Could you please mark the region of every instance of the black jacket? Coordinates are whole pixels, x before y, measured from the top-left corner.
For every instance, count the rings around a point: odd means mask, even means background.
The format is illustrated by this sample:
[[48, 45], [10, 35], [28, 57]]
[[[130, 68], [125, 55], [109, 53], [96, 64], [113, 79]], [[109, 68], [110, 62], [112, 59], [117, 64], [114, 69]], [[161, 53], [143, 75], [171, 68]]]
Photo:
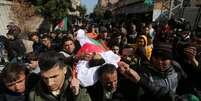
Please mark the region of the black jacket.
[[138, 83], [139, 86], [143, 88], [144, 94], [141, 95], [141, 101], [174, 101], [176, 96], [176, 90], [178, 86], [180, 80], [186, 76], [179, 64], [177, 62], [173, 61], [170, 68], [165, 72], [160, 72], [154, 69], [153, 65], [149, 64], [143, 64], [138, 71], [141, 77], [140, 81]]
[[88, 87], [88, 91], [91, 97], [92, 101], [126, 101], [125, 95], [120, 91], [119, 86], [118, 87], [116, 91], [112, 94], [112, 99], [107, 99], [104, 97], [104, 93], [102, 85], [101, 86], [100, 82], [97, 82], [95, 85]]

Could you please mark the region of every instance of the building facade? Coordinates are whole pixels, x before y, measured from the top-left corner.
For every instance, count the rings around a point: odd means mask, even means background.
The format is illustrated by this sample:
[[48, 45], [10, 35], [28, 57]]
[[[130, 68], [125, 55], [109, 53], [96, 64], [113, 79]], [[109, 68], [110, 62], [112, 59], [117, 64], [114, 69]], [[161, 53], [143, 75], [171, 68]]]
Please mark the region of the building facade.
[[7, 26], [11, 21], [12, 23], [12, 21], [9, 16], [10, 16], [11, 11], [10, 10], [11, 5], [12, 3], [8, 1], [4, 0], [0, 0], [0, 35], [4, 35], [5, 36], [8, 31]]
[[80, 5], [80, 0], [71, 0], [71, 5], [72, 9], [70, 10], [69, 11], [69, 15], [75, 16], [79, 16], [80, 14], [79, 10], [78, 12], [78, 8]]
[[112, 5], [117, 3], [118, 2], [120, 1], [118, 0], [98, 0], [98, 4], [102, 6], [103, 7], [108, 7], [111, 3]]

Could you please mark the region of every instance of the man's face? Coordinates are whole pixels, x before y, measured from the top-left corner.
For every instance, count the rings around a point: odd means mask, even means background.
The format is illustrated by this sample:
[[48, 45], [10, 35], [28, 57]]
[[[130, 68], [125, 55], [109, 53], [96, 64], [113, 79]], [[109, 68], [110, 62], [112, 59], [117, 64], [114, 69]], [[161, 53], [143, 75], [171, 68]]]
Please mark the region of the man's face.
[[43, 80], [47, 86], [50, 91], [56, 91], [61, 89], [63, 85], [65, 77], [66, 71], [66, 67], [62, 68], [64, 69], [59, 68], [59, 66], [55, 65], [57, 66], [55, 66], [49, 70], [45, 71], [43, 71], [41, 72], [41, 76], [43, 79]]
[[117, 36], [119, 37], [116, 37], [117, 43], [118, 45], [121, 41], [121, 36]]
[[19, 93], [23, 94], [25, 91], [25, 83], [26, 77], [24, 73], [20, 73], [18, 79], [15, 81], [9, 82], [5, 82], [6, 87], [13, 92]]
[[68, 42], [67, 40], [64, 44], [64, 47], [68, 53], [72, 53], [74, 50], [75, 49], [75, 45], [73, 41], [69, 40]]
[[140, 47], [144, 47], [145, 46], [145, 42], [143, 38], [139, 38], [137, 41], [138, 46]]
[[162, 58], [158, 56], [157, 57], [153, 56], [152, 61], [152, 62], [154, 66], [155, 68], [156, 66], [156, 69], [162, 72], [163, 72], [170, 68], [171, 60], [170, 59]]
[[31, 38], [31, 40], [35, 42], [39, 42], [39, 37], [37, 35], [33, 35]]
[[101, 35], [102, 39], [107, 39], [108, 32], [107, 34], [107, 32], [103, 32]]
[[51, 37], [54, 39], [56, 37], [56, 33], [51, 33]]
[[33, 69], [39, 66], [38, 61], [35, 61], [31, 60], [29, 64], [29, 66], [32, 70]]
[[119, 47], [118, 46], [114, 46], [113, 45], [112, 50], [115, 54], [119, 54]]
[[134, 25], [131, 26], [133, 31], [137, 30], [136, 29], [136, 26]]
[[148, 34], [150, 30], [149, 29], [148, 27], [145, 27], [144, 32], [146, 34]]
[[108, 91], [115, 91], [117, 89], [117, 85], [118, 81], [117, 78], [118, 80], [117, 73], [116, 71], [112, 73], [103, 74], [103, 76], [101, 78], [102, 85], [104, 88], [105, 89]]
[[51, 43], [49, 39], [48, 38], [44, 38], [43, 40], [42, 38], [42, 44], [48, 47], [48, 45], [49, 47]]

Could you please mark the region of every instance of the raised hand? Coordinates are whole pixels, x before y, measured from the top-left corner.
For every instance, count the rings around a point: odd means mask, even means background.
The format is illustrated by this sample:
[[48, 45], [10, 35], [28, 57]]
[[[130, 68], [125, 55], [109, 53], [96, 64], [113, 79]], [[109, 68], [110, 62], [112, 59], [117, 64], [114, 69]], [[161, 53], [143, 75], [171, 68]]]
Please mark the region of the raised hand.
[[138, 73], [132, 69], [130, 69], [129, 65], [124, 62], [120, 61], [118, 64], [119, 67], [118, 68], [120, 73], [126, 77], [127, 78], [133, 81], [134, 82], [138, 82], [140, 79], [140, 77]]
[[70, 82], [70, 87], [74, 95], [78, 95], [79, 93], [80, 81], [76, 78], [72, 78]]

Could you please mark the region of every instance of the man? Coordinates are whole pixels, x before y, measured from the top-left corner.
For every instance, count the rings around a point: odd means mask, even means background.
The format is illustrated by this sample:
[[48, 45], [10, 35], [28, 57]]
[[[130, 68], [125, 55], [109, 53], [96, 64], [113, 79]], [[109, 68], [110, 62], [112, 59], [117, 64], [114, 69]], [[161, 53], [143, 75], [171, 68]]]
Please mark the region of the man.
[[9, 43], [9, 47], [11, 51], [10, 51], [9, 55], [10, 53], [10, 62], [14, 63], [18, 62], [22, 62], [22, 59], [26, 52], [26, 49], [24, 43], [23, 44], [22, 39], [20, 39], [18, 34], [14, 34], [12, 31], [7, 33]]
[[130, 28], [130, 31], [127, 36], [128, 42], [128, 44], [133, 44], [136, 40], [138, 33], [136, 30], [136, 25], [133, 23], [132, 22], [129, 28]]
[[67, 37], [65, 38], [64, 38], [62, 43], [63, 45], [63, 49], [59, 52], [62, 53], [65, 57], [65, 63], [71, 66], [73, 66], [74, 61], [76, 60], [75, 57], [75, 56], [77, 52], [80, 47], [79, 41], [78, 43], [77, 41], [70, 38], [71, 37]]
[[115, 54], [120, 55], [119, 52], [120, 50], [118, 45], [113, 45], [111, 49]]
[[41, 70], [40, 74], [42, 78], [42, 79], [30, 93], [29, 97], [29, 101], [90, 101], [90, 98], [86, 92], [87, 91], [83, 88], [79, 87], [79, 80], [73, 77], [71, 79], [71, 74], [70, 70], [64, 63], [64, 56], [60, 53], [58, 53], [54, 51], [49, 51], [45, 53], [42, 53], [39, 57], [39, 66]]
[[32, 33], [30, 36], [30, 40], [33, 41], [33, 45], [32, 46], [33, 50], [35, 53], [39, 53], [42, 52], [42, 47], [43, 49], [42, 44], [40, 41], [39, 37], [36, 33]]
[[50, 38], [48, 35], [44, 35], [41, 39], [42, 45], [42, 50], [43, 48], [42, 52], [44, 52], [56, 50], [55, 47], [55, 46], [52, 42], [51, 36]]
[[87, 30], [87, 33], [86, 33], [90, 38], [95, 39], [97, 38], [97, 35], [95, 31], [95, 25], [90, 25]]
[[180, 66], [177, 62], [173, 61], [172, 50], [172, 46], [168, 44], [162, 43], [161, 43], [154, 47], [151, 58], [150, 63], [143, 63], [140, 68], [139, 66], [138, 72], [135, 71], [129, 68], [129, 65], [120, 62], [119, 65], [121, 73], [128, 78], [129, 78], [134, 82], [136, 82], [142, 89], [143, 87], [144, 94], [141, 94], [140, 96], [141, 101], [171, 101], [175, 100], [176, 94], [176, 90], [178, 86], [180, 80], [185, 77], [184, 73]]
[[[115, 66], [111, 64], [106, 64], [102, 66], [98, 69], [98, 73], [99, 81], [93, 86], [89, 87], [89, 91], [93, 101], [125, 101], [125, 97], [123, 93], [120, 90], [120, 86], [118, 84], [118, 79], [117, 70]], [[97, 91], [95, 94], [94, 91]]]
[[[0, 101], [27, 101], [26, 96], [27, 96], [29, 91], [36, 83], [38, 79], [39, 78], [31, 78], [31, 75], [29, 75], [26, 73], [26, 69], [24, 65], [18, 64], [8, 64], [3, 70], [1, 74], [0, 89]], [[33, 74], [32, 77], [34, 76]]]
[[99, 33], [100, 32], [97, 38], [97, 40], [105, 47], [103, 48], [107, 48], [108, 44], [107, 40], [108, 42], [108, 31], [106, 27], [102, 26], [101, 25], [100, 29]]
[[38, 62], [38, 54], [33, 52], [31, 52], [27, 54], [28, 68], [30, 72], [30, 73], [34, 73], [38, 74], [40, 71], [39, 65]]
[[73, 39], [69, 38], [65, 38], [63, 41], [63, 47], [62, 51], [59, 52], [61, 53], [67, 58], [71, 56], [71, 55], [76, 53], [75, 52], [76, 47]]

